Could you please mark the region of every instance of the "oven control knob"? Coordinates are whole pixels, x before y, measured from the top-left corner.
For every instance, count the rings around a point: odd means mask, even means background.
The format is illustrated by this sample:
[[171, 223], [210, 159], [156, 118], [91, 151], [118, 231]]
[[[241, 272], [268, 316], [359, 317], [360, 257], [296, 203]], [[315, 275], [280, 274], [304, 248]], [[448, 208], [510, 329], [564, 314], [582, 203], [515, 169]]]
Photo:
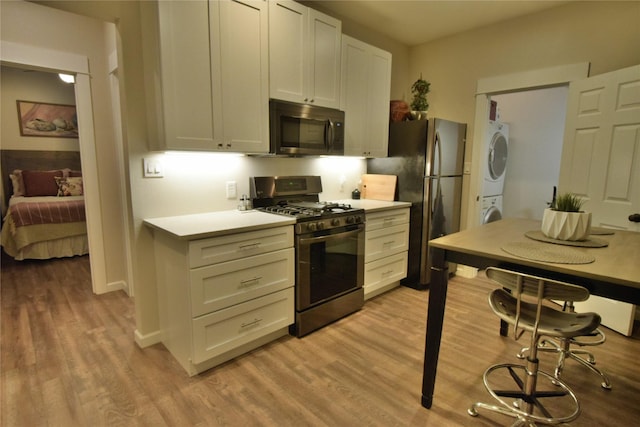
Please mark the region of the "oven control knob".
[[347, 224], [351, 224], [355, 223], [356, 219], [354, 218], [357, 218], [353, 216], [349, 216], [346, 218], [346, 222]]
[[334, 226], [338, 226], [340, 225], [340, 221], [339, 218], [335, 218], [331, 220], [331, 225]]
[[314, 223], [308, 223], [307, 226], [307, 230], [310, 231], [315, 231], [316, 229], [316, 224]]
[[324, 222], [318, 222], [316, 225], [317, 230], [321, 230], [325, 228], [325, 226]]

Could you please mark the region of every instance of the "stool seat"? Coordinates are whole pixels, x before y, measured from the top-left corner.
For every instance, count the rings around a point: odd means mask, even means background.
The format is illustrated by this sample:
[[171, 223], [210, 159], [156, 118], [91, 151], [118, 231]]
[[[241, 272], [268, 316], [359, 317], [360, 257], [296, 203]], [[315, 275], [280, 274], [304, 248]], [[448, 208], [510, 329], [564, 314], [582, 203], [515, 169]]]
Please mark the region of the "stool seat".
[[[597, 313], [572, 313], [560, 311], [543, 305], [541, 309], [540, 320], [537, 326], [537, 334], [552, 337], [569, 338], [589, 334], [600, 324], [601, 318]], [[516, 323], [517, 299], [503, 289], [497, 289], [491, 292], [489, 299], [490, 306], [498, 317], [511, 324]], [[528, 332], [532, 332], [534, 328], [538, 305], [521, 300], [520, 319], [519, 327]]]

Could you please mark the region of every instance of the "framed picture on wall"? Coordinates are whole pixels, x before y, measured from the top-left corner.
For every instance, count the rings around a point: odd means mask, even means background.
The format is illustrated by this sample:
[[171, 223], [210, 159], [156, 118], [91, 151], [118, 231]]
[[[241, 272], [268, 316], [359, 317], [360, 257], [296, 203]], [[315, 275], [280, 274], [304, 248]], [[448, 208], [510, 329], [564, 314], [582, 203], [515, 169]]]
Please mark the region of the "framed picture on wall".
[[78, 133], [76, 107], [75, 105], [56, 104], [40, 102], [17, 100], [17, 104], [20, 134], [22, 136], [48, 137], [65, 138], [78, 138]]

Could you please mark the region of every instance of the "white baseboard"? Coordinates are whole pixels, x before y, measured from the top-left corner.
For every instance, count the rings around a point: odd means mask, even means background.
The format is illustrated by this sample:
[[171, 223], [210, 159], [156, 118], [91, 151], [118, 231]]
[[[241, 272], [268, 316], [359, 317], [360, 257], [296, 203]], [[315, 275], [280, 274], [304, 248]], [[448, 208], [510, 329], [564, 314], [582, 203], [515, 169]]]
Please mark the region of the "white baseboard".
[[478, 269], [473, 267], [459, 264], [457, 266], [456, 272], [456, 276], [458, 276], [466, 278], [474, 278], [476, 277], [478, 273]]
[[127, 294], [128, 292], [128, 287], [125, 281], [116, 281], [114, 282], [107, 283], [106, 287], [106, 291], [109, 292], [120, 290], [124, 290]]
[[143, 335], [136, 329], [134, 333], [134, 339], [140, 348], [145, 348], [158, 343], [162, 342], [161, 331], [156, 331], [149, 334]]

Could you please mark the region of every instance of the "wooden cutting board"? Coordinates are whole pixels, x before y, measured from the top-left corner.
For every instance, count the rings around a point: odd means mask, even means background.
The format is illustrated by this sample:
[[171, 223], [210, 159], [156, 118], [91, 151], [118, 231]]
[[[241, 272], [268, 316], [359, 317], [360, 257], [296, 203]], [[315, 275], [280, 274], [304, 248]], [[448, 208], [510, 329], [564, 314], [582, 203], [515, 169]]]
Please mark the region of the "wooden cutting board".
[[393, 201], [395, 196], [395, 192], [397, 180], [397, 176], [393, 175], [369, 174], [364, 174], [361, 179], [362, 181], [362, 186], [361, 197], [364, 199], [372, 199], [388, 201]]

